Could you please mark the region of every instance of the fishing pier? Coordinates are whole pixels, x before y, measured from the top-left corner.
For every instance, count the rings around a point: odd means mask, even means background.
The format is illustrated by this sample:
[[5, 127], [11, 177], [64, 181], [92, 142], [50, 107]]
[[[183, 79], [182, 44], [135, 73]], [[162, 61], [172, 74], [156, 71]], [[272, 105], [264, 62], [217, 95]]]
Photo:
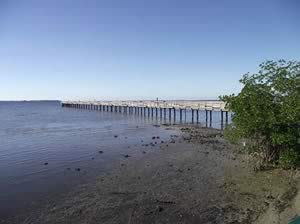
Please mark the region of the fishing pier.
[[[200, 123], [200, 118], [199, 114], [204, 112], [206, 126], [212, 127], [213, 117], [213, 113], [217, 112], [219, 116], [219, 120], [221, 124], [221, 128], [223, 129], [224, 125], [227, 125], [229, 121], [229, 114], [225, 107], [225, 103], [221, 101], [204, 101], [188, 100], [166, 101], [160, 101], [155, 101], [62, 101], [61, 103], [62, 107], [74, 108], [81, 109], [101, 111], [106, 112], [110, 112], [131, 114], [154, 117], [171, 121], [175, 121], [179, 120], [181, 122], [183, 121], [191, 123]], [[186, 116], [188, 112], [191, 120], [187, 121]]]

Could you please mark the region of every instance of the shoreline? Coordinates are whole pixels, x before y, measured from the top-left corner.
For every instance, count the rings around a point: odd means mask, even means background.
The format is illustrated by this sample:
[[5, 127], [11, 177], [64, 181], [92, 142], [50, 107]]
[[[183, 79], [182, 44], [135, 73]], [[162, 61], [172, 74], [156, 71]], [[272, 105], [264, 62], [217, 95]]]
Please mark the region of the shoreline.
[[142, 148], [139, 153], [120, 158], [119, 165], [109, 172], [99, 176], [95, 182], [79, 186], [76, 190], [68, 193], [61, 200], [49, 203], [36, 213], [26, 214], [26, 220], [22, 217], [18, 217], [6, 223], [100, 223], [227, 223], [268, 223], [270, 215], [278, 217], [275, 223], [285, 223], [277, 221], [290, 220], [298, 211], [298, 204], [294, 204], [295, 197], [299, 197], [299, 178], [294, 171], [274, 170], [260, 172], [256, 173], [252, 171], [244, 154], [239, 153], [235, 146], [230, 145], [223, 139], [221, 130], [203, 128], [187, 125], [163, 125], [159, 128], [174, 129], [178, 134], [170, 135], [170, 141], [156, 144], [153, 138], [154, 150], [149, 151]]

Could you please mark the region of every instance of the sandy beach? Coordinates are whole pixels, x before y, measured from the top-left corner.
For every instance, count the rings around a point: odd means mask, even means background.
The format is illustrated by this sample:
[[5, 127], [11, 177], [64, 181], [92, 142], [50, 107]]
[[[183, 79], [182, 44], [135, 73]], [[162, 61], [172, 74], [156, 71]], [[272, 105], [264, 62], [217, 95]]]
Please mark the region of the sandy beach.
[[286, 223], [300, 212], [299, 181], [299, 172], [292, 170], [287, 171], [278, 169], [258, 172], [254, 172], [247, 156], [236, 146], [231, 145], [225, 141], [220, 130], [188, 126], [172, 125], [174, 126], [162, 126], [157, 128], [171, 129], [173, 133], [168, 141], [163, 141], [157, 136], [153, 136], [147, 143], [141, 142], [140, 150], [121, 156], [118, 164], [111, 171], [99, 176], [95, 182], [79, 186], [73, 191], [39, 209], [1, 223], [15, 223], [58, 224], [62, 223], [83, 224], [101, 223], [105, 224], [120, 223], [124, 224], [143, 223], [185, 223], [189, 224], [210, 223]]

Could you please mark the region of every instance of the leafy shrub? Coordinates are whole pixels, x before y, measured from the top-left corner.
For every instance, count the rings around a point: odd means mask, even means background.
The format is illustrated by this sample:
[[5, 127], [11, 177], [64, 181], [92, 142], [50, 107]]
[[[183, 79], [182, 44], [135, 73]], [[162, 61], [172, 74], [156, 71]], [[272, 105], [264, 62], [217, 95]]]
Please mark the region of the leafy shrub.
[[[295, 165], [299, 159], [300, 149], [299, 144], [300, 128], [300, 62], [279, 60], [280, 61], [268, 61], [260, 64], [260, 68], [259, 73], [250, 75], [249, 73], [245, 74], [240, 81], [243, 85], [241, 92], [237, 95], [233, 94], [219, 97], [226, 103], [226, 108], [233, 112], [232, 124], [227, 127], [225, 131], [225, 137], [231, 140], [248, 139], [250, 144], [248, 145], [252, 152], [262, 153], [265, 162], [280, 162], [284, 164], [294, 163]], [[293, 166], [292, 164], [287, 166]]]
[[291, 150], [287, 150], [283, 151], [280, 153], [278, 162], [281, 167], [285, 169], [294, 168], [299, 165], [300, 157], [299, 153], [295, 152], [296, 151], [289, 149]]

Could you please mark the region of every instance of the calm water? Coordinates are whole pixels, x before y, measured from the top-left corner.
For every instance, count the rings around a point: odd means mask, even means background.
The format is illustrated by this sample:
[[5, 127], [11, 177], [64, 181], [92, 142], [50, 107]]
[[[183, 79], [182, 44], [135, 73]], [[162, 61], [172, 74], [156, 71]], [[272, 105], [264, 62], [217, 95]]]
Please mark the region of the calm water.
[[[142, 150], [142, 142], [151, 142], [152, 136], [159, 136], [166, 141], [169, 137], [170, 132], [152, 125], [168, 122], [167, 120], [160, 121], [153, 118], [135, 115], [66, 108], [62, 108], [59, 102], [51, 102], [0, 102], [0, 218], [5, 218], [35, 206], [40, 202], [56, 197], [80, 183], [94, 178], [98, 174], [106, 171], [125, 158], [121, 154], [131, 153], [135, 150]], [[219, 116], [216, 112], [213, 122], [214, 127], [220, 126]], [[200, 113], [200, 121], [205, 120], [204, 114]], [[185, 119], [190, 122], [190, 114], [188, 113]], [[76, 171], [79, 167], [81, 171]], [[99, 153], [100, 149], [103, 153]]]
[[[141, 148], [141, 140], [150, 142], [153, 135], [168, 139], [169, 135], [165, 130], [153, 126], [153, 121], [141, 117], [93, 111], [62, 108], [59, 102], [0, 102], [0, 219], [16, 214], [24, 209], [32, 206], [40, 200], [45, 200], [69, 189], [73, 186], [94, 176], [108, 169], [115, 163], [119, 163], [125, 153], [129, 151], [128, 146], [137, 149]], [[98, 150], [104, 151], [101, 155]], [[75, 170], [80, 167], [80, 171]]]

